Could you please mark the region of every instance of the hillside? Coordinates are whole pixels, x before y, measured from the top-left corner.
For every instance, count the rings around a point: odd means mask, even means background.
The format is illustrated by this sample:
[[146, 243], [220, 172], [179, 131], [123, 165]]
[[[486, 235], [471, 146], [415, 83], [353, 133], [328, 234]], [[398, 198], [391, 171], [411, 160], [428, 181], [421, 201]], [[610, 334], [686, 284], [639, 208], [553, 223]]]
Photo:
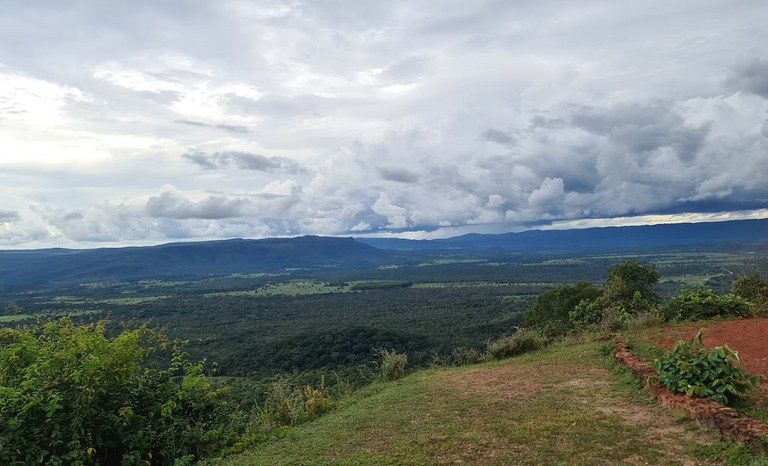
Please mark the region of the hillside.
[[594, 253], [678, 250], [705, 250], [716, 251], [727, 246], [731, 248], [766, 248], [757, 243], [768, 243], [768, 219], [706, 223], [547, 231], [535, 230], [497, 235], [472, 234], [448, 239], [416, 241], [402, 239], [350, 238], [306, 236], [293, 238], [244, 239], [183, 243], [174, 243], [145, 247], [107, 248], [82, 250], [56, 249], [0, 251], [0, 286], [23, 284], [72, 283], [91, 280], [129, 280], [164, 277], [186, 277], [222, 274], [282, 271], [286, 269], [343, 267], [370, 268], [387, 264], [410, 264], [453, 256], [462, 259], [469, 257], [489, 257], [498, 258], [540, 254], [555, 255], [573, 255]]
[[292, 464], [570, 464], [721, 464], [713, 458], [722, 446], [711, 434], [678, 422], [674, 413], [653, 403], [620, 373], [611, 370], [610, 359], [601, 348], [605, 344], [590, 342], [555, 345], [541, 352], [500, 362], [463, 368], [423, 371], [394, 383], [374, 385], [330, 414], [314, 422], [291, 431], [285, 438], [255, 445], [249, 451], [221, 462], [225, 466]]
[[109, 248], [85, 250], [57, 249], [18, 251], [0, 251], [0, 285], [41, 282], [71, 282], [108, 279], [127, 280], [149, 277], [205, 275], [209, 274], [281, 270], [285, 268], [343, 265], [358, 266], [375, 266], [387, 260], [392, 254], [347, 238], [305, 236], [296, 238], [273, 238], [258, 240], [236, 239], [229, 240], [187, 243], [173, 243], [148, 247]]
[[615, 251], [635, 251], [668, 248], [691, 248], [710, 247], [726, 243], [756, 243], [768, 241], [768, 219], [717, 222], [669, 224], [621, 227], [610, 227], [564, 230], [530, 230], [517, 233], [493, 234], [471, 234], [452, 238], [422, 241], [397, 239], [361, 238], [357, 240], [382, 249], [399, 250], [477, 250], [490, 249], [498, 251], [516, 252], [581, 253], [598, 251], [602, 252]]

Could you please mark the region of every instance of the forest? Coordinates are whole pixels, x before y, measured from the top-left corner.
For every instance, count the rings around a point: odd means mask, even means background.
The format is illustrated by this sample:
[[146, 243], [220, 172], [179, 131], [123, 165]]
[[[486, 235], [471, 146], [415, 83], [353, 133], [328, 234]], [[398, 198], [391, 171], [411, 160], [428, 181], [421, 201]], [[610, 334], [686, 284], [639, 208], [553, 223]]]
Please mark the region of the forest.
[[[491, 351], [521, 327], [534, 327], [549, 339], [569, 332], [571, 328], [598, 323], [611, 295], [628, 294], [624, 306], [649, 307], [674, 301], [691, 290], [705, 290], [716, 295], [727, 294], [740, 275], [768, 276], [768, 263], [765, 252], [723, 248], [716, 252], [673, 251], [580, 256], [546, 256], [492, 260], [486, 257], [432, 257], [421, 262], [395, 263], [364, 267], [323, 267], [287, 268], [271, 272], [245, 272], [135, 280], [108, 280], [61, 284], [13, 285], [2, 289], [3, 310], [0, 319], [4, 352], [18, 343], [13, 357], [27, 361], [44, 360], [54, 361], [33, 374], [6, 369], [0, 381], [7, 384], [14, 377], [44, 381], [56, 371], [67, 372], [84, 348], [100, 348], [93, 367], [78, 369], [77, 375], [96, 387], [93, 397], [79, 403], [105, 403], [104, 394], [135, 384], [133, 401], [114, 410], [124, 413], [103, 422], [155, 426], [134, 440], [140, 447], [114, 446], [124, 464], [177, 464], [180, 457], [192, 462], [238, 446], [244, 435], [252, 440], [279, 432], [279, 428], [321, 414], [335, 398], [380, 379], [385, 359], [400, 358], [406, 372], [436, 365], [463, 364], [480, 360], [485, 351]], [[632, 300], [631, 293], [610, 280], [618, 264], [653, 264], [653, 278], [641, 292], [644, 304]], [[115, 464], [115, 457], [79, 444], [82, 464]], [[168, 439], [175, 423], [186, 422], [200, 430], [186, 439]], [[66, 409], [54, 398], [40, 399], [42, 419]], [[141, 416], [135, 394], [149, 390], [160, 394]], [[174, 461], [160, 460], [157, 445], [180, 441], [179, 455], [164, 454]], [[108, 369], [123, 375], [124, 380], [106, 383], [97, 376]], [[56, 342], [66, 337], [83, 345], [60, 351]], [[546, 314], [564, 302], [569, 311], [581, 309], [582, 314]], [[113, 347], [120, 347], [126, 359], [108, 357]], [[210, 419], [200, 414], [200, 406], [208, 406], [213, 414]], [[225, 417], [231, 429], [216, 427]], [[253, 431], [253, 416], [259, 417], [259, 428]], [[7, 398], [0, 410], [14, 408]], [[34, 455], [54, 455], [43, 448]], [[83, 440], [62, 439], [63, 445]], [[155, 451], [154, 461], [144, 455]], [[129, 456], [140, 449], [144, 454]]]

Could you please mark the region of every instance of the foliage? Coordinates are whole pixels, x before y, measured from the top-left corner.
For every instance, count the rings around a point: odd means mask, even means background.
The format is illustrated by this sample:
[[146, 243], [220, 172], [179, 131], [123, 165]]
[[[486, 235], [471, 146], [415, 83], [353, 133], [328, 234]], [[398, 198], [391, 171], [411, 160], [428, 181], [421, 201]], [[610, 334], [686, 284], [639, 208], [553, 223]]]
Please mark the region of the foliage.
[[608, 278], [605, 284], [602, 298], [606, 306], [624, 305], [629, 307], [628, 311], [635, 310], [637, 305], [645, 309], [658, 303], [659, 297], [651, 288], [659, 282], [660, 276], [654, 264], [644, 266], [635, 260], [631, 259], [621, 263], [612, 265], [608, 269]]
[[[66, 318], [59, 321], [18, 329], [0, 329], [0, 425], [0, 464], [57, 464], [142, 465], [163, 458], [173, 459], [189, 455], [199, 458], [234, 441], [237, 435], [227, 405], [218, 402], [220, 393], [213, 389], [202, 374], [203, 364], [186, 363], [182, 353], [176, 351], [169, 368], [165, 370], [142, 369], [142, 363], [149, 354], [165, 344], [158, 335], [144, 327], [109, 338], [105, 332], [105, 323], [77, 326]], [[175, 383], [171, 377], [181, 372], [180, 383]]]
[[534, 306], [525, 316], [525, 325], [537, 329], [544, 334], [551, 337], [563, 336], [573, 329], [570, 315], [580, 303], [592, 303], [601, 293], [589, 282], [580, 282], [573, 285], [561, 285], [539, 295]]
[[763, 380], [762, 376], [749, 376], [742, 370], [735, 367], [734, 363], [739, 361], [738, 354], [726, 346], [707, 350], [704, 346], [700, 331], [696, 337], [688, 342], [680, 340], [675, 343], [671, 352], [667, 352], [659, 359], [654, 362], [654, 367], [659, 373], [659, 380], [668, 388], [675, 393], [682, 393], [688, 396], [706, 397], [725, 404], [744, 397], [746, 391], [757, 386]]
[[383, 380], [388, 381], [398, 380], [404, 376], [407, 362], [407, 356], [404, 354], [400, 354], [393, 350], [390, 351], [383, 348], [379, 348], [375, 350], [381, 358], [380, 365], [380, 376]]
[[730, 317], [743, 317], [751, 314], [748, 302], [735, 294], [717, 295], [710, 289], [701, 286], [694, 288], [685, 288], [681, 290], [680, 294], [672, 298], [665, 307], [664, 312], [666, 320], [698, 320], [707, 319], [719, 316]]
[[502, 359], [519, 355], [540, 349], [548, 343], [548, 339], [534, 329], [519, 328], [513, 335], [504, 337], [488, 343], [487, 348], [492, 357], [496, 359]]
[[608, 267], [608, 277], [605, 283], [601, 294], [595, 299], [583, 299], [569, 311], [569, 319], [574, 329], [579, 330], [584, 330], [591, 327], [599, 326], [608, 331], [616, 331], [624, 328], [626, 322], [636, 315], [652, 312], [659, 298], [652, 288], [658, 282], [660, 277], [654, 265], [641, 266], [634, 258], [612, 266]]
[[272, 391], [262, 407], [257, 410], [261, 430], [269, 431], [282, 426], [292, 426], [309, 421], [318, 417], [332, 408], [333, 404], [329, 396], [323, 379], [317, 388], [307, 385], [302, 388], [291, 385], [287, 379], [281, 379], [273, 384]]
[[458, 367], [468, 365], [476, 364], [489, 361], [491, 356], [487, 353], [482, 353], [475, 348], [457, 347], [450, 354], [442, 355], [438, 353], [434, 353], [430, 367]]
[[753, 314], [760, 315], [766, 315], [768, 312], [768, 279], [762, 280], [759, 272], [754, 272], [750, 274], [740, 276], [733, 285], [732, 290], [733, 294], [748, 301], [752, 310]]

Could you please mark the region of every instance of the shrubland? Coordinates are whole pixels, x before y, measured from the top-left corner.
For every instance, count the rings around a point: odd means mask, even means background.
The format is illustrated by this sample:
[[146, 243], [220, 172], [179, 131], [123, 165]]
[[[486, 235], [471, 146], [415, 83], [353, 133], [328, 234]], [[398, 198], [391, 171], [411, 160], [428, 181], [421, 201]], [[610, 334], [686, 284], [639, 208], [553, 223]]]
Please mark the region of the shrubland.
[[[517, 356], [587, 332], [612, 332], [659, 325], [663, 322], [765, 314], [768, 285], [757, 273], [737, 278], [730, 292], [718, 293], [706, 287], [685, 287], [664, 303], [656, 292], [660, 276], [656, 266], [631, 260], [611, 265], [601, 288], [592, 282], [558, 283], [529, 300], [530, 292], [541, 288], [494, 284], [470, 287], [448, 283], [429, 283], [430, 287], [413, 287], [411, 281], [370, 281], [347, 287], [362, 293], [353, 297], [358, 305], [388, 306], [388, 312], [380, 317], [356, 316], [352, 307], [343, 315], [355, 324], [316, 330], [312, 305], [324, 312], [336, 296], [270, 297], [274, 302], [302, 306], [301, 332], [289, 336], [280, 334], [258, 347], [245, 342], [231, 354], [237, 368], [268, 374], [257, 395], [238, 379], [211, 377], [210, 365], [189, 358], [179, 344], [144, 326], [128, 331], [102, 321], [88, 323], [92, 315], [0, 329], [0, 414], [5, 423], [0, 423], [0, 464], [192, 464], [290, 434], [292, 428], [326, 414], [343, 400], [344, 386], [350, 391], [362, 384], [337, 377], [330, 386], [326, 381], [327, 370], [344, 361], [362, 373], [365, 383], [387, 383], [425, 365], [456, 366]], [[691, 370], [680, 372], [680, 357], [692, 357], [697, 363], [711, 358], [692, 343], [679, 347], [658, 364], [663, 379], [691, 385]], [[736, 398], [752, 384], [729, 368], [730, 381], [701, 380], [693, 395]], [[240, 312], [250, 320], [266, 319], [272, 310], [253, 300]], [[406, 305], [410, 300], [411, 306], [422, 306], [435, 320], [435, 324], [418, 324]], [[172, 300], [142, 301], [138, 306], [171, 312]], [[438, 321], [446, 315], [460, 323], [461, 338], [451, 338], [449, 325]], [[369, 323], [399, 319], [393, 332]], [[729, 352], [717, 350], [723, 365], [734, 362]], [[431, 352], [437, 336], [451, 343]], [[248, 360], [251, 356], [274, 363], [271, 368]], [[221, 296], [222, 303], [245, 302], [239, 297]], [[422, 332], [426, 325], [440, 331], [428, 337]], [[286, 308], [282, 315], [287, 323], [290, 315], [298, 310]], [[533, 304], [522, 320], [519, 307]], [[485, 321], [471, 311], [488, 312]], [[514, 306], [514, 312], [504, 312], [504, 306]]]

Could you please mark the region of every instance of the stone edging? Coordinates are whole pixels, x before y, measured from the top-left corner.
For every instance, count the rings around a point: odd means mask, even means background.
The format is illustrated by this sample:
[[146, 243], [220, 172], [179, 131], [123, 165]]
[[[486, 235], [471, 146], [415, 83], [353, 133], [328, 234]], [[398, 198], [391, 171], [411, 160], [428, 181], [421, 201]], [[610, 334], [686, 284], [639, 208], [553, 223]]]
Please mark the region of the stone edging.
[[663, 385], [651, 378], [659, 375], [651, 366], [636, 359], [623, 341], [617, 341], [614, 348], [613, 356], [616, 361], [626, 367], [641, 379], [643, 386], [650, 389], [656, 399], [664, 406], [684, 415], [699, 426], [719, 431], [722, 436], [737, 443], [745, 445], [759, 453], [768, 453], [768, 425], [764, 423], [741, 415], [732, 409], [707, 398], [695, 398], [673, 393]]

